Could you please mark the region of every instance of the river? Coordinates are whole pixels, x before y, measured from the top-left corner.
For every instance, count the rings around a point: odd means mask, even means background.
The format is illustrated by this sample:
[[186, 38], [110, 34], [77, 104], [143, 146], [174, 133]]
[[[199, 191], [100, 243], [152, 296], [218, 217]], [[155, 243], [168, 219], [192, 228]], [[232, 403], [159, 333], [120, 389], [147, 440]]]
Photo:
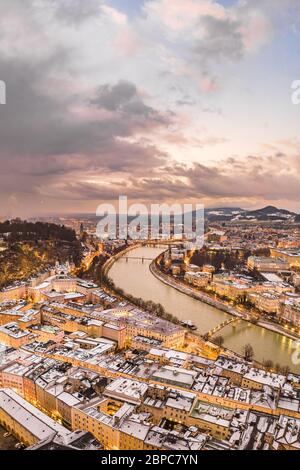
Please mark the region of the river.
[[[114, 280], [115, 284], [126, 292], [143, 299], [161, 303], [167, 312], [171, 313], [181, 320], [191, 320], [198, 328], [199, 332], [204, 333], [231, 316], [213, 307], [179, 292], [175, 289], [166, 285], [154, 277], [149, 270], [150, 261], [145, 261], [130, 259], [120, 258], [113, 266], [110, 271], [109, 276]], [[235, 326], [230, 325], [220, 332], [225, 341], [224, 346], [240, 354], [245, 344], [250, 343], [254, 350], [256, 360], [261, 362], [265, 359], [269, 359], [284, 366], [288, 365], [292, 371], [300, 373], [300, 367], [292, 363], [293, 340], [281, 335], [240, 320]], [[162, 252], [162, 248], [142, 247], [130, 252], [128, 256], [144, 257], [154, 259]]]

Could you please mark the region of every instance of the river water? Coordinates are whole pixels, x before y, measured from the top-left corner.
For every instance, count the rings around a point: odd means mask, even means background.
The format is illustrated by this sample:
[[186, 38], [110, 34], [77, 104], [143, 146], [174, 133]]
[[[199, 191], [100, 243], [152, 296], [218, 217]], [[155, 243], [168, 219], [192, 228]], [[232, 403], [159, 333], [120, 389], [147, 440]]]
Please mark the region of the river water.
[[[147, 260], [139, 260], [120, 258], [113, 266], [110, 271], [109, 276], [114, 280], [115, 284], [126, 292], [141, 298], [162, 304], [166, 311], [174, 315], [181, 320], [191, 320], [198, 328], [199, 332], [206, 333], [213, 327], [219, 324], [230, 316], [216, 308], [194, 299], [166, 285], [152, 275], [149, 269], [151, 261]], [[300, 366], [292, 363], [293, 340], [255, 325], [240, 321], [235, 326], [229, 325], [220, 332], [225, 341], [224, 346], [240, 354], [245, 344], [250, 343], [254, 350], [256, 360], [261, 362], [265, 359], [270, 359], [275, 363], [289, 366], [292, 371], [300, 373]], [[128, 256], [144, 257], [154, 259], [162, 252], [162, 248], [142, 247], [129, 252]]]

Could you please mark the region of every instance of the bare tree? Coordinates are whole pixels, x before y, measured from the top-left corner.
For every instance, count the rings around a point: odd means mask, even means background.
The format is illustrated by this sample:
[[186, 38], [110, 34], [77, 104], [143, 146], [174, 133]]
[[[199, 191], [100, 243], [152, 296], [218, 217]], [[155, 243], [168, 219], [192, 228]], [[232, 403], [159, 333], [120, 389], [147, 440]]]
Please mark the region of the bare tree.
[[274, 364], [272, 360], [266, 360], [263, 362], [263, 366], [268, 370], [270, 370], [274, 368]]
[[249, 362], [251, 362], [253, 359], [254, 355], [254, 351], [252, 345], [248, 343], [248, 344], [245, 345], [243, 349], [244, 359]]
[[220, 347], [222, 347], [224, 343], [224, 339], [223, 336], [218, 336], [212, 340], [213, 343]]

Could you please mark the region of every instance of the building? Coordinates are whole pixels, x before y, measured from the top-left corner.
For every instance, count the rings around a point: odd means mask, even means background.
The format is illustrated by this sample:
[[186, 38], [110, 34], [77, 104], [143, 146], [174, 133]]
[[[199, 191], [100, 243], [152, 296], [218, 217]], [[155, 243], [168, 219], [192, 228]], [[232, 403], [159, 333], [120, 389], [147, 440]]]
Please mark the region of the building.
[[277, 390], [281, 388], [284, 384], [286, 380], [285, 376], [279, 374], [273, 373], [252, 367], [244, 374], [241, 386], [257, 390], [262, 390], [266, 386], [272, 387], [272, 388]]
[[153, 381], [155, 381], [175, 386], [186, 388], [191, 388], [197, 375], [198, 374], [194, 371], [181, 368], [169, 366], [163, 366], [153, 373], [152, 377], [151, 377]]
[[134, 412], [134, 406], [126, 403], [122, 404], [122, 403], [105, 398], [98, 397], [92, 400], [88, 404], [84, 403], [73, 408], [72, 409], [72, 429], [81, 429], [92, 433], [103, 445], [105, 450], [117, 450], [121, 449], [121, 436], [118, 428], [119, 422]]
[[0, 424], [15, 436], [20, 441], [29, 446], [37, 443], [40, 441], [57, 435], [63, 439], [67, 439], [70, 432], [65, 428], [29, 403], [15, 392], [7, 388], [0, 389]]
[[30, 332], [31, 331], [21, 329], [16, 322], [12, 322], [1, 326], [0, 329], [0, 343], [10, 346], [14, 348], [18, 348], [27, 343], [34, 340], [35, 335]]
[[211, 279], [211, 275], [210, 273], [202, 272], [195, 272], [187, 271], [184, 276], [184, 280], [190, 284], [191, 284], [196, 287], [203, 288], [207, 287]]
[[126, 339], [126, 325], [110, 323], [106, 323], [96, 318], [91, 311], [83, 309], [78, 306], [56, 303], [51, 305], [43, 306], [42, 311], [42, 320], [66, 332], [73, 333], [77, 331], [81, 331], [94, 338], [103, 337], [115, 341], [117, 344], [119, 349], [123, 349], [125, 347]]
[[100, 449], [101, 445], [95, 439], [91, 434], [80, 431], [71, 432], [61, 425], [33, 406], [13, 391], [3, 387], [0, 391], [0, 422], [1, 426], [11, 433], [21, 442], [28, 446], [33, 446], [27, 450], [93, 450]]
[[148, 388], [148, 385], [142, 382], [132, 380], [124, 378], [118, 378], [110, 383], [104, 390], [104, 395], [118, 400], [125, 401], [132, 404], [137, 404], [142, 402]]
[[294, 296], [290, 295], [283, 298], [280, 303], [279, 308], [278, 314], [280, 319], [285, 322], [289, 324], [298, 328], [300, 327], [300, 296]]
[[196, 400], [190, 416], [190, 425], [198, 426], [202, 429], [207, 431], [214, 437], [223, 440], [229, 440], [233, 432], [233, 428], [246, 423], [248, 411], [236, 409], [236, 410]]
[[35, 339], [40, 342], [45, 342], [52, 341], [56, 343], [60, 343], [63, 341], [64, 337], [64, 331], [55, 326], [43, 325], [39, 324], [41, 325], [34, 325], [29, 328], [30, 331], [35, 335]]
[[81, 451], [89, 451], [102, 450], [103, 448], [102, 444], [94, 438], [94, 437], [91, 433], [83, 431], [75, 431], [70, 433], [68, 437], [63, 439], [57, 435], [47, 438], [30, 447], [25, 450], [33, 450], [44, 451], [42, 450], [51, 451], [64, 450]]
[[100, 311], [96, 310], [93, 313], [93, 317], [101, 320], [106, 323], [112, 324], [124, 327], [126, 328], [126, 342], [128, 345], [135, 336], [142, 336], [162, 341], [164, 347], [180, 347], [184, 344], [185, 336], [185, 330], [179, 326], [160, 318], [154, 316], [149, 313], [134, 307], [127, 307], [129, 308], [124, 308], [104, 310]]
[[248, 371], [249, 367], [247, 363], [244, 361], [230, 358], [226, 356], [221, 355], [215, 362], [216, 373], [219, 373], [221, 376], [229, 378], [232, 382], [237, 385], [241, 385], [243, 378], [244, 374]]
[[262, 257], [250, 256], [247, 261], [247, 266], [249, 270], [253, 270], [255, 269], [259, 271], [266, 272], [273, 272], [284, 271], [289, 269], [289, 263], [285, 260], [281, 258], [269, 257]]
[[285, 261], [288, 266], [288, 268], [299, 268], [300, 266], [300, 250], [298, 249], [271, 249], [271, 256], [272, 256], [277, 259], [281, 259]]
[[253, 286], [251, 282], [246, 280], [237, 278], [233, 278], [229, 276], [219, 275], [221, 276], [214, 276], [214, 280], [211, 284], [211, 288], [218, 296], [227, 298], [234, 301], [238, 301], [245, 298], [248, 293], [252, 290]]
[[14, 301], [22, 299], [25, 299], [27, 296], [27, 286], [25, 282], [17, 282], [10, 286], [9, 286], [1, 290], [0, 291], [0, 302], [9, 301]]
[[275, 433], [273, 445], [273, 449], [278, 450], [300, 450], [300, 419], [295, 419], [282, 415], [280, 417], [278, 425]]
[[258, 310], [271, 314], [277, 314], [279, 307], [280, 303], [281, 295], [276, 292], [261, 292], [259, 293], [249, 293], [248, 295], [248, 299]]

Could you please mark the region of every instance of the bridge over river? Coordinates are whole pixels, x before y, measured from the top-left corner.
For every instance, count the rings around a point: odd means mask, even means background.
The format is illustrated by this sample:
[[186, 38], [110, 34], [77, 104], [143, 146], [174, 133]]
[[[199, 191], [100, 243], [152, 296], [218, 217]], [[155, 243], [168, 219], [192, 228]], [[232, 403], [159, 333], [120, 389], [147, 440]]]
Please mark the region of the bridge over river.
[[231, 324], [232, 325], [240, 321], [240, 318], [236, 317], [233, 317], [219, 324], [203, 335], [203, 337], [209, 339], [217, 333], [219, 332]]
[[125, 256], [126, 262], [128, 262], [128, 260], [141, 260], [143, 264], [145, 260], [148, 261], [152, 261], [152, 259], [150, 258], [145, 257], [131, 256]]

